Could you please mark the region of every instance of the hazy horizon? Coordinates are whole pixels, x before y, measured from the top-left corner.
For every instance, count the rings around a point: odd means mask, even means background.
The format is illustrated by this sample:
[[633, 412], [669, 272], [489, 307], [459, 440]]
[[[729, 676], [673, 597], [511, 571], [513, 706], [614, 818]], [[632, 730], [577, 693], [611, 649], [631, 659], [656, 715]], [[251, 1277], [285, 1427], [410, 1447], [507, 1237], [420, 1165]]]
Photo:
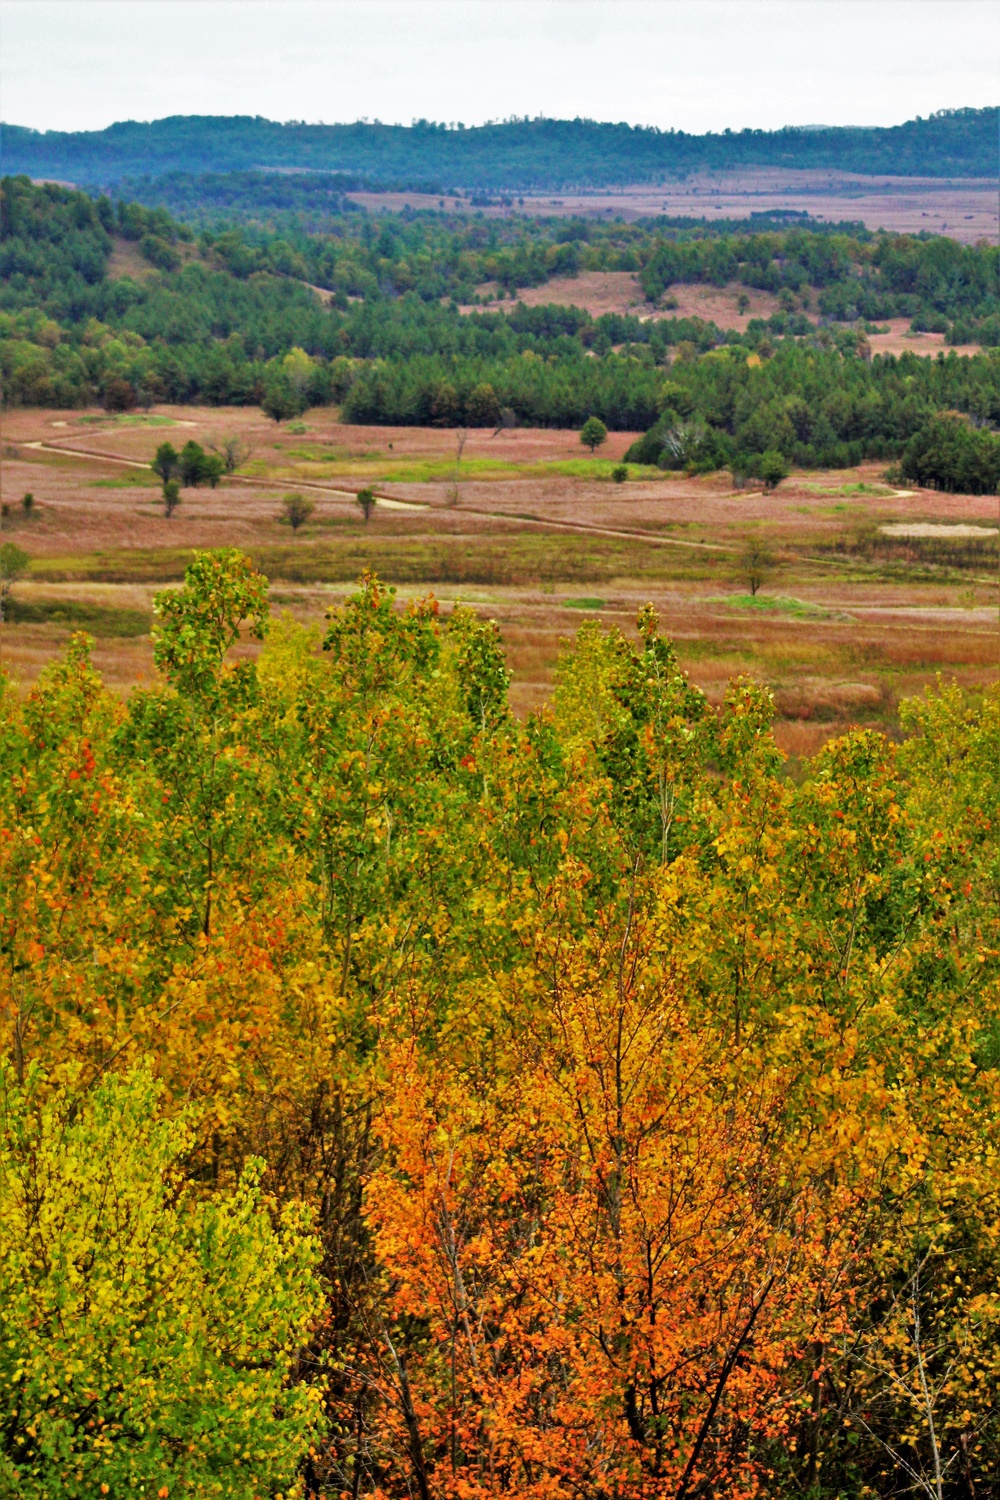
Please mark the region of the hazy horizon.
[[474, 126], [513, 116], [598, 119], [700, 132], [793, 126], [885, 126], [950, 108], [997, 103], [996, 58], [1000, 49], [1000, 9], [987, 0], [645, 0], [341, 0], [42, 0], [3, 0], [2, 111], [4, 122], [41, 130], [96, 130], [131, 119], [149, 121], [175, 115], [251, 115], [332, 124], [368, 119], [400, 125], [422, 118]]

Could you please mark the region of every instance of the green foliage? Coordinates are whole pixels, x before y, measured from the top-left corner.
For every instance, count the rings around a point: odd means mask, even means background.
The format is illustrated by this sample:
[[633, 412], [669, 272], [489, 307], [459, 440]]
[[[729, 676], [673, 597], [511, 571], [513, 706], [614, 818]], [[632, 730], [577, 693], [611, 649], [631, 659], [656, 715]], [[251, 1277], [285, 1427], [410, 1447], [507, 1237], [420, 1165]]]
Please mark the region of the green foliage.
[[3, 620], [5, 604], [15, 583], [29, 567], [30, 561], [29, 555], [13, 542], [0, 543], [0, 624]]
[[[148, 124], [127, 121], [101, 131], [59, 132], [6, 126], [5, 155], [15, 169], [39, 176], [110, 182], [126, 174], [177, 172], [249, 172], [254, 166], [296, 166], [342, 174], [333, 191], [381, 183], [440, 193], [442, 183], [455, 182], [490, 191], [664, 180], [665, 175], [738, 167], [775, 166], [903, 175], [990, 176], [995, 167], [996, 109], [949, 109], [893, 127], [731, 131], [701, 135], [585, 120], [515, 119], [466, 129], [421, 120], [408, 127], [361, 123], [338, 125], [279, 124], [260, 117], [173, 117]], [[162, 201], [158, 180], [144, 184], [154, 202]], [[220, 208], [232, 200], [228, 195], [215, 199]], [[270, 201], [270, 209], [288, 198]]]
[[[154, 635], [154, 662], [179, 691], [197, 699], [217, 690], [227, 652], [236, 644], [244, 627], [250, 640], [263, 640], [267, 629], [267, 581], [237, 549], [196, 553], [186, 570], [183, 589], [160, 592], [153, 601], [159, 623]], [[244, 662], [234, 671], [244, 678], [250, 676], [250, 666]]]
[[206, 453], [202, 446], [193, 440], [189, 440], [184, 446], [176, 460], [176, 470], [179, 474], [182, 485], [186, 487], [196, 487], [206, 482], [213, 490], [225, 471], [225, 462], [222, 456], [214, 453]]
[[279, 378], [267, 385], [261, 405], [263, 412], [277, 423], [299, 416], [306, 406], [302, 394], [295, 390], [288, 380]]
[[767, 490], [774, 489], [790, 472], [789, 466], [783, 455], [777, 451], [770, 449], [762, 453], [757, 464], [757, 471]]
[[314, 502], [300, 493], [294, 492], [284, 496], [282, 506], [284, 516], [294, 533], [306, 523], [315, 510]]
[[377, 503], [377, 498], [372, 488], [365, 486], [356, 493], [356, 503], [361, 511], [367, 526]]
[[181, 485], [179, 479], [171, 478], [163, 481], [162, 491], [165, 516], [169, 519], [181, 501]]
[[[227, 552], [196, 556], [183, 587], [158, 596], [157, 678], [124, 703], [102, 687], [80, 636], [27, 694], [0, 694], [0, 1008], [6, 1083], [0, 1223], [4, 1460], [28, 1496], [148, 1493], [428, 1495], [555, 1494], [677, 1495], [700, 1436], [699, 1492], [794, 1497], [890, 1495], [945, 1468], [958, 1489], [989, 1493], [1000, 1435], [1000, 1179], [997, 1174], [1000, 783], [1000, 697], [945, 688], [903, 708], [907, 742], [852, 731], [785, 776], [763, 685], [737, 679], [717, 705], [692, 686], [648, 605], [629, 632], [587, 621], [560, 660], [554, 705], [521, 721], [510, 712], [504, 645], [494, 622], [425, 598], [404, 606], [370, 573], [318, 631], [279, 619], [251, 660], [268, 619], [265, 583], [244, 558]], [[620, 556], [604, 538], [567, 556], [620, 576]]]
[[911, 437], [905, 446], [899, 468], [901, 477], [929, 488], [973, 494], [992, 494], [1000, 491], [1000, 435], [987, 429], [977, 429], [958, 413], [944, 413], [934, 418]]
[[590, 448], [592, 454], [596, 451], [597, 447], [603, 444], [607, 437], [607, 429], [604, 423], [597, 417], [592, 415], [585, 422], [580, 432], [580, 442]]
[[174, 479], [180, 473], [180, 459], [178, 453], [168, 440], [158, 446], [151, 468], [165, 484]]
[[[832, 320], [897, 316], [944, 319], [966, 339], [998, 342], [997, 248], [963, 247], [944, 239], [869, 234], [860, 227], [782, 226], [763, 219], [741, 227], [661, 220], [647, 224], [514, 218], [493, 223], [410, 214], [374, 223], [350, 212], [319, 225], [310, 219], [276, 225], [214, 226], [172, 271], [137, 280], [105, 276], [112, 234], [160, 241], [170, 252], [191, 232], [160, 210], [120, 204], [6, 178], [2, 192], [9, 233], [1, 251], [0, 362], [6, 403], [72, 406], [101, 399], [124, 407], [158, 401], [263, 404], [278, 421], [297, 416], [307, 405], [336, 402], [353, 421], [499, 427], [507, 420], [577, 428], [593, 413], [612, 430], [649, 429], [667, 403], [681, 420], [694, 414], [657, 398], [658, 374], [673, 348], [751, 350], [797, 340], [860, 364], [856, 327], [817, 330], [803, 312], [783, 310], [737, 334], [696, 318], [646, 319], [552, 305], [459, 313], [483, 281], [496, 281], [510, 293], [582, 270], [638, 269], [651, 298], [673, 281], [739, 281], [780, 291], [797, 306], [807, 286], [820, 286], [820, 312]], [[806, 366], [799, 371], [805, 408], [770, 439], [751, 429], [746, 450], [814, 448], [831, 463], [837, 444], [876, 440], [894, 457], [912, 430], [860, 421], [829, 388], [821, 396], [831, 424], [807, 419], [817, 402]], [[700, 414], [713, 431], [725, 425], [712, 409]], [[311, 287], [329, 288], [332, 299], [324, 308]]]
[[261, 1162], [249, 1161], [235, 1189], [203, 1197], [183, 1179], [182, 1164], [195, 1139], [195, 1117], [170, 1118], [163, 1110], [162, 1089], [145, 1069], [107, 1078], [88, 1091], [78, 1071], [53, 1088], [36, 1069], [20, 1083], [11, 1064], [0, 1062], [0, 1306], [4, 1335], [0, 1350], [0, 1408], [5, 1413], [0, 1488], [29, 1500], [77, 1500], [105, 1493], [173, 1493], [175, 1489], [249, 1499], [261, 1489], [289, 1487], [321, 1417], [320, 1391], [291, 1381], [295, 1358], [320, 1307], [316, 1244], [303, 1211], [289, 1205], [276, 1230], [260, 1193]]

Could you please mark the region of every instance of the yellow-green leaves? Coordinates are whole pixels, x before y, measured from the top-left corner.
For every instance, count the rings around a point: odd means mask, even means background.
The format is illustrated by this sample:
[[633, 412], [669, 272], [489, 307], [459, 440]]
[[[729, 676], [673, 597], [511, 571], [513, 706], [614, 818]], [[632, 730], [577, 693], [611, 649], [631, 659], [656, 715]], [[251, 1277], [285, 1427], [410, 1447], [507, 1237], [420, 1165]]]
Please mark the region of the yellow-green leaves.
[[0, 1072], [0, 1398], [5, 1429], [0, 1488], [31, 1500], [168, 1491], [243, 1497], [292, 1484], [301, 1456], [317, 1428], [318, 1408], [307, 1386], [292, 1381], [293, 1364], [319, 1306], [315, 1243], [302, 1210], [288, 1205], [277, 1228], [259, 1193], [261, 1163], [249, 1163], [235, 1191], [206, 1194], [184, 1181], [183, 1163], [192, 1146], [194, 1122], [163, 1115], [159, 1089], [146, 1069], [107, 1079], [89, 1094], [70, 1086], [51, 1090], [34, 1070], [21, 1088], [6, 1065]]

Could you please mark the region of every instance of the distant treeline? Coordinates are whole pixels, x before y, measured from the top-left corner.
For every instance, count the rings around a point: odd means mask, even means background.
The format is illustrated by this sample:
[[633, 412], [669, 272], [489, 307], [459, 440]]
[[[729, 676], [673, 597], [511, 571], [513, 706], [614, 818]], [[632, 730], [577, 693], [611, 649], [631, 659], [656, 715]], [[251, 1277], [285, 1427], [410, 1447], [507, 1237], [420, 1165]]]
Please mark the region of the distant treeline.
[[997, 109], [951, 109], [893, 127], [757, 130], [700, 135], [587, 120], [515, 119], [468, 129], [421, 121], [409, 127], [371, 123], [333, 125], [281, 124], [254, 116], [177, 116], [150, 123], [124, 121], [97, 132], [42, 132], [4, 124], [2, 150], [7, 171], [109, 185], [144, 174], [246, 170], [258, 167], [294, 167], [359, 174], [372, 181], [518, 191], [658, 180], [702, 170], [754, 166], [837, 169], [863, 173], [942, 176], [995, 176], [997, 172]]
[[[239, 170], [224, 172], [191, 173], [178, 170], [161, 175], [126, 178], [115, 185], [115, 193], [122, 198], [149, 206], [163, 206], [176, 216], [198, 225], [216, 220], [267, 222], [292, 216], [305, 223], [319, 223], [354, 207], [347, 196], [351, 192], [391, 191], [400, 184], [376, 182], [357, 173], [297, 171], [291, 172]], [[406, 183], [409, 191], [439, 193], [437, 183], [424, 183], [418, 188]]]

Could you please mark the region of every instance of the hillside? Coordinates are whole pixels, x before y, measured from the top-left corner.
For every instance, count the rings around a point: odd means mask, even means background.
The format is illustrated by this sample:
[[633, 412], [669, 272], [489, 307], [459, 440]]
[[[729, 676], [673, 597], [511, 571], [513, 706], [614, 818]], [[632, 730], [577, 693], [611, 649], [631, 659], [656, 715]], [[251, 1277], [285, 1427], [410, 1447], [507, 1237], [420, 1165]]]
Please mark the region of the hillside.
[[41, 132], [9, 124], [1, 128], [5, 171], [107, 186], [135, 175], [273, 168], [301, 168], [359, 174], [377, 183], [516, 190], [652, 181], [700, 170], [755, 166], [827, 168], [871, 174], [943, 177], [989, 177], [997, 175], [997, 109], [960, 109], [886, 128], [747, 130], [702, 135], [586, 120], [515, 119], [465, 130], [420, 120], [410, 127], [360, 122], [336, 125], [281, 124], [259, 117], [178, 116], [152, 122], [121, 121], [99, 132]]

